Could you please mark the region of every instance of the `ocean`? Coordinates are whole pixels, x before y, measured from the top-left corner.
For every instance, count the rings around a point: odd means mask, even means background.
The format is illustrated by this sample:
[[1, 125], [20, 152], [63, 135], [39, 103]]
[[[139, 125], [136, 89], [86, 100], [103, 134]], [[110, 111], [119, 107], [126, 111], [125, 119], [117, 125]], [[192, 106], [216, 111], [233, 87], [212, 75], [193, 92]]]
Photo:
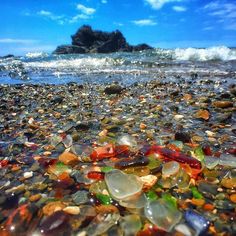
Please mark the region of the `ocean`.
[[28, 53], [24, 56], [2, 59], [0, 59], [0, 84], [64, 84], [70, 82], [75, 82], [80, 84], [89, 83], [94, 83], [103, 84], [112, 82], [118, 82], [125, 85], [130, 85], [137, 82], [143, 82], [153, 80], [170, 81], [182, 78], [189, 80], [199, 78], [203, 79], [212, 78], [220, 81], [223, 79], [228, 83], [232, 83], [235, 77], [236, 69], [236, 49], [223, 46], [202, 49], [193, 48], [179, 49], [158, 49], [146, 51], [130, 53], [94, 54], [62, 55], [56, 55], [44, 53]]
[[236, 199], [236, 102], [236, 50], [222, 46], [205, 49], [177, 49], [171, 50], [157, 49], [150, 51], [127, 53], [72, 55], [55, 55], [43, 53], [28, 53], [23, 57], [0, 58], [0, 236], [23, 236], [36, 235], [40, 236], [65, 235], [72, 236], [87, 235], [91, 236], [104, 235], [135, 235], [139, 236], [154, 235], [236, 235], [235, 213]]

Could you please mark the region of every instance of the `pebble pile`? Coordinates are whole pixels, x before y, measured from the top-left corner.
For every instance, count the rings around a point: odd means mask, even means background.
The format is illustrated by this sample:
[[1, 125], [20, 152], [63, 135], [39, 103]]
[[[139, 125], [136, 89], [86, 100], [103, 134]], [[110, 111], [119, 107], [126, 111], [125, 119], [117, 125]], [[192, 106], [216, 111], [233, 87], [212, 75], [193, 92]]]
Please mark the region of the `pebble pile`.
[[190, 81], [191, 83], [180, 78], [178, 84], [171, 82], [167, 84], [155, 81], [133, 85], [126, 88], [117, 84], [109, 85], [81, 85], [74, 83], [63, 85], [0, 85], [0, 236], [7, 236], [62, 236], [67, 235], [86, 236], [106, 235], [143, 236], [172, 235], [176, 236], [213, 235], [236, 235], [236, 127], [235, 86], [227, 87], [215, 83], [214, 79]]

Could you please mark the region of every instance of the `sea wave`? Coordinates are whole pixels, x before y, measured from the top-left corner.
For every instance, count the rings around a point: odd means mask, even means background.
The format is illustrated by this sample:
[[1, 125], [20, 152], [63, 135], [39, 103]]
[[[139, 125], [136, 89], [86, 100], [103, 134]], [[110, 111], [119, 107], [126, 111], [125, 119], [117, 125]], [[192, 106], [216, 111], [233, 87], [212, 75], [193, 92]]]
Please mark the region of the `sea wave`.
[[43, 52], [29, 52], [27, 53], [26, 53], [25, 57], [28, 58], [32, 59], [35, 58], [41, 58], [46, 57], [49, 55], [47, 53]]
[[231, 49], [227, 47], [223, 46], [218, 46], [220, 47], [213, 47], [202, 49], [190, 48], [182, 49], [178, 48], [173, 51], [173, 58], [176, 60], [182, 60], [201, 61], [223, 60], [222, 61], [236, 60], [236, 51], [235, 49]]
[[118, 65], [122, 65], [124, 61], [123, 59], [116, 59], [108, 57], [102, 58], [94, 57], [88, 56], [90, 57], [76, 58], [72, 57], [72, 58], [63, 59], [57, 58], [53, 60], [41, 61], [26, 62], [24, 63], [26, 67], [36, 68], [55, 69], [61, 68], [62, 69], [96, 69], [109, 67]]

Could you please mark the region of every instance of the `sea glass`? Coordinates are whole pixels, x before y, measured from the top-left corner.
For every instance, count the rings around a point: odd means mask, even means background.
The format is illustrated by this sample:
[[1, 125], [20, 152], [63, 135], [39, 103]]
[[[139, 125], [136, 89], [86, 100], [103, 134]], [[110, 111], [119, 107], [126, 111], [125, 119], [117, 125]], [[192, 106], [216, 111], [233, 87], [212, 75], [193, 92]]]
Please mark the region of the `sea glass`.
[[151, 222], [161, 229], [165, 231], [170, 232], [175, 225], [181, 220], [182, 216], [181, 212], [176, 208], [172, 205], [167, 203], [164, 199], [158, 199], [153, 201], [152, 201], [147, 204], [144, 209], [145, 215]]
[[107, 185], [109, 191], [111, 195], [115, 198], [120, 200], [125, 199], [134, 195], [140, 192], [141, 192], [143, 184], [139, 177], [131, 174], [125, 174], [124, 172], [115, 169], [105, 174], [105, 181]]

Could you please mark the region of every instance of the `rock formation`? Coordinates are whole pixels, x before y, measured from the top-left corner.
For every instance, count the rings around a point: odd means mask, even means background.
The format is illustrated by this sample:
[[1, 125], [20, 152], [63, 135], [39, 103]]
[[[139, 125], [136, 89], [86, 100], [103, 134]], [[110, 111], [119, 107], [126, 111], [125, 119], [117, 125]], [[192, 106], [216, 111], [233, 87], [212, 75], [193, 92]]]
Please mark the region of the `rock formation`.
[[83, 25], [75, 34], [71, 36], [72, 40], [72, 45], [64, 45], [58, 46], [56, 50], [52, 53], [57, 54], [71, 54], [94, 53], [102, 53], [123, 52], [127, 52], [140, 51], [149, 49], [153, 48], [146, 44], [141, 44], [134, 46], [128, 44], [125, 38], [121, 32], [117, 30], [110, 33], [97, 30], [93, 30], [90, 25]]

